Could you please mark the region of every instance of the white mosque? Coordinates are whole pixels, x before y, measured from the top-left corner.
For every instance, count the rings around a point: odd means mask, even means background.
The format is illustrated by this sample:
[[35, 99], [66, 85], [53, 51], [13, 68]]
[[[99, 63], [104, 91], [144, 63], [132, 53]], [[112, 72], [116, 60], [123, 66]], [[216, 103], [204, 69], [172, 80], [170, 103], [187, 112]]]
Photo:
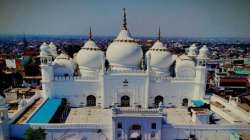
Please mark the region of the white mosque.
[[[126, 14], [124, 14], [124, 21], [122, 29], [118, 35], [108, 47], [106, 53], [101, 50], [96, 44], [92, 38], [91, 30], [89, 39], [77, 54], [72, 58], [63, 52], [57, 56], [55, 52], [56, 49], [54, 44], [41, 44], [41, 57], [42, 83], [44, 94], [51, 98], [64, 98], [74, 107], [95, 106], [99, 106], [106, 109], [114, 104], [124, 107], [136, 107], [149, 108], [157, 106], [161, 102], [165, 105], [176, 106], [189, 105], [191, 100], [203, 98], [206, 85], [206, 69], [205, 64], [208, 54], [208, 50], [206, 46], [201, 47], [197, 56], [197, 47], [193, 44], [189, 50], [188, 55], [184, 54], [178, 56], [169, 52], [160, 39], [160, 31], [158, 39], [150, 49], [144, 55], [141, 47], [130, 35], [126, 21]], [[174, 70], [170, 74], [170, 68]], [[51, 60], [55, 57], [54, 61]]]
[[[205, 45], [198, 50], [195, 44], [190, 46], [187, 54], [178, 55], [171, 53], [168, 49], [161, 41], [160, 29], [158, 33], [158, 38], [151, 48], [144, 54], [141, 47], [134, 38], [131, 37], [127, 26], [126, 13], [124, 8], [123, 26], [119, 34], [108, 47], [106, 52], [102, 51], [93, 40], [91, 28], [88, 40], [76, 55], [72, 58], [64, 52], [58, 55], [56, 46], [52, 43], [49, 44], [43, 43], [40, 48], [41, 67], [42, 75], [42, 92], [41, 96], [36, 95], [33, 100], [28, 101], [23, 105], [18, 113], [8, 120], [7, 109], [4, 102], [0, 100], [0, 115], [3, 119], [0, 122], [0, 139], [5, 137], [12, 136], [19, 138], [23, 138], [25, 130], [29, 127], [36, 128], [41, 128], [46, 130], [48, 140], [240, 140], [235, 134], [243, 130], [249, 132], [250, 114], [237, 108], [234, 102], [228, 102], [216, 96], [205, 98], [205, 94], [207, 79], [207, 72], [206, 63], [209, 51]], [[57, 123], [51, 123], [51, 119], [56, 111], [57, 107], [60, 103], [57, 99], [65, 101], [70, 108], [70, 112], [61, 114], [60, 119], [64, 121]], [[20, 121], [15, 120], [21, 118], [24, 110], [28, 108], [38, 97], [46, 100], [33, 112]], [[210, 108], [199, 108], [197, 102], [210, 104]], [[210, 124], [211, 116], [215, 117], [218, 122]], [[194, 106], [189, 112], [187, 107]], [[55, 102], [49, 101], [55, 98]]]

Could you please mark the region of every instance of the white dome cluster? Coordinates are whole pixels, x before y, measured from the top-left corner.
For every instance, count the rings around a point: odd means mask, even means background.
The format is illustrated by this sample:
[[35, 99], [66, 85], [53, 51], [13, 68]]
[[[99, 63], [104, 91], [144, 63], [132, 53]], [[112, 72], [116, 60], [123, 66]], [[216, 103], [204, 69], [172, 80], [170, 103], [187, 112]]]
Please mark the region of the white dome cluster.
[[40, 47], [40, 56], [43, 57], [51, 56], [55, 58], [57, 55], [57, 48], [53, 42], [52, 42], [48, 45], [45, 41]]
[[[197, 48], [195, 44], [192, 44], [189, 48], [188, 54], [186, 56], [185, 54], [178, 56], [174, 55], [170, 52], [167, 49], [160, 40], [160, 28], [158, 34], [158, 39], [148, 51], [146, 54], [146, 59], [148, 68], [155, 72], [159, 74], [170, 75], [170, 69], [171, 65], [175, 62], [175, 73], [177, 77], [195, 77], [195, 59], [206, 59], [208, 55], [208, 48], [204, 45], [199, 51], [198, 57], [197, 55]], [[92, 38], [92, 33], [90, 27], [89, 37], [88, 41], [84, 45], [79, 52], [74, 54], [74, 59], [70, 58], [67, 54], [63, 53], [56, 57], [53, 63], [54, 73], [57, 76], [73, 75], [76, 70], [76, 64], [78, 64], [79, 70], [82, 76], [91, 76], [95, 75], [100, 69], [104, 70], [104, 66], [105, 58], [104, 53], [97, 45]], [[122, 29], [118, 35], [114, 40], [108, 47], [106, 53], [106, 57], [112, 70], [135, 70], [140, 69], [142, 64], [143, 58], [143, 52], [141, 47], [136, 40], [131, 37], [128, 28], [127, 30], [126, 14], [124, 9], [124, 18], [123, 25]], [[49, 44], [43, 43], [40, 48], [41, 50], [40, 56], [56, 56], [57, 54], [56, 50], [56, 46], [52, 43]]]

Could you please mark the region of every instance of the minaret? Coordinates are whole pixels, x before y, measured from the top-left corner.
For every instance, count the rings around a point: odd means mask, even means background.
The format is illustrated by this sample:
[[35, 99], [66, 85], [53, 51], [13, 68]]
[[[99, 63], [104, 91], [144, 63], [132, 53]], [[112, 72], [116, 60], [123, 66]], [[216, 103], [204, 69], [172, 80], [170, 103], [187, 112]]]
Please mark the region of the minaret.
[[42, 95], [45, 99], [46, 96], [50, 96], [50, 86], [51, 82], [54, 78], [54, 73], [52, 63], [52, 56], [49, 56], [48, 52], [49, 46], [48, 47], [47, 43], [43, 43], [40, 47], [40, 56], [41, 66], [40, 64], [42, 77], [41, 83], [42, 85], [42, 90], [43, 90]]
[[199, 81], [199, 87], [197, 87], [196, 94], [196, 98], [203, 98], [205, 95], [207, 80], [207, 71], [206, 62], [208, 58], [209, 51], [207, 47], [207, 46], [204, 45], [199, 51], [199, 55], [197, 57], [198, 63], [196, 67], [196, 79], [195, 79], [198, 83]]

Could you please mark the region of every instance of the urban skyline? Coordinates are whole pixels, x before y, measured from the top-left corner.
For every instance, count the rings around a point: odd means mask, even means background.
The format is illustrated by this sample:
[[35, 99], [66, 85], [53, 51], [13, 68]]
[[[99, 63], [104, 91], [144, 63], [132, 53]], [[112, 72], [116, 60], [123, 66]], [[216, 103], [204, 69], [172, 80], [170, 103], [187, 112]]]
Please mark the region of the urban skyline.
[[250, 21], [249, 10], [250, 2], [246, 0], [232, 1], [234, 0], [224, 1], [195, 1], [197, 0], [184, 1], [158, 0], [153, 3], [147, 0], [143, 1], [133, 1], [128, 2], [120, 1], [111, 1], [101, 4], [96, 1], [87, 1], [89, 0], [81, 1], [77, 0], [68, 2], [64, 0], [59, 3], [56, 1], [38, 1], [34, 2], [29, 0], [25, 0], [21, 2], [17, 1], [9, 1], [3, 0], [0, 5], [0, 17], [3, 19], [0, 24], [0, 35], [13, 34], [50, 35], [82, 35], [87, 33], [89, 26], [92, 26], [95, 36], [114, 36], [121, 29], [121, 10], [124, 6], [127, 10], [128, 16], [128, 26], [130, 31], [133, 36], [155, 36], [158, 27], [161, 26], [162, 32], [162, 36], [171, 37], [237, 37], [250, 38]]

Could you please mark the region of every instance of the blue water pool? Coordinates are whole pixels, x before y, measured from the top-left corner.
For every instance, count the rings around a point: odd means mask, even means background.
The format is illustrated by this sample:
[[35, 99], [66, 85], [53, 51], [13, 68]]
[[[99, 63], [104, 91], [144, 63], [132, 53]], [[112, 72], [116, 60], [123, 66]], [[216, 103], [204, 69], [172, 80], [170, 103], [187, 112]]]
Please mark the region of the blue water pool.
[[204, 104], [205, 103], [201, 100], [192, 100], [191, 102], [197, 107], [203, 106]]
[[47, 99], [45, 103], [38, 109], [28, 121], [28, 123], [49, 123], [49, 122], [52, 118], [56, 112], [58, 108], [61, 104], [62, 100], [60, 99], [49, 99], [51, 98]]

